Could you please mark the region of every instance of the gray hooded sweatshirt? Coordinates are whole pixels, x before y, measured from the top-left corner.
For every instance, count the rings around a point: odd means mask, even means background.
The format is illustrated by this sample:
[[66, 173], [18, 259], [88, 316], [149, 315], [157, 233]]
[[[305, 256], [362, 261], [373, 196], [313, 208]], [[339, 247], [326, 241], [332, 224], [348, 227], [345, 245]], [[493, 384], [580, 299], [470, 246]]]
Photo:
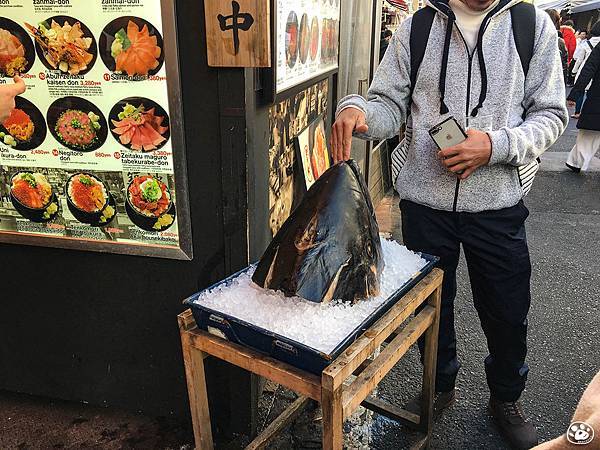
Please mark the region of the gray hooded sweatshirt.
[[[369, 129], [367, 135], [357, 135], [365, 139], [379, 140], [395, 136], [405, 120], [407, 127], [405, 140], [406, 160], [396, 181], [396, 189], [402, 198], [440, 210], [470, 212], [501, 209], [516, 205], [525, 196], [518, 169], [534, 164], [537, 158], [557, 140], [568, 123], [562, 67], [558, 47], [557, 32], [549, 16], [537, 8], [534, 52], [526, 80], [514, 40], [509, 9], [521, 0], [502, 0], [483, 22], [475, 52], [471, 56], [460, 32], [454, 23], [454, 16], [446, 0], [432, 0], [427, 3], [437, 11], [410, 103], [410, 41], [411, 19], [407, 19], [395, 34], [371, 84], [367, 100], [357, 95], [346, 96], [338, 105], [338, 111], [351, 106], [364, 111]], [[491, 115], [493, 128], [489, 134], [492, 144], [492, 154], [488, 165], [480, 167], [468, 179], [461, 181], [443, 165], [437, 154], [437, 147], [427, 131], [451, 115], [463, 123], [467, 116]]]

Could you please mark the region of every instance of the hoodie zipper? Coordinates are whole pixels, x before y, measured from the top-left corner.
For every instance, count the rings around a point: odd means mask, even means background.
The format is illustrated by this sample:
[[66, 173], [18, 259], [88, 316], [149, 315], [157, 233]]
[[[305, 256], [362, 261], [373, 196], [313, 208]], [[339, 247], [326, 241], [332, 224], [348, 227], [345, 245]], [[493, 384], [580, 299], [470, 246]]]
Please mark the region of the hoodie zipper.
[[[470, 95], [472, 72], [472, 66], [473, 56], [475, 52], [471, 53], [466, 41], [459, 27], [457, 26], [457, 30], [463, 41], [468, 57], [468, 71], [466, 95], [466, 112], [465, 119], [469, 118], [470, 102]], [[453, 212], [457, 212], [457, 205], [461, 182], [460, 178], [457, 178], [456, 182], [454, 199], [453, 202]], [[464, 123], [465, 127], [468, 124]]]

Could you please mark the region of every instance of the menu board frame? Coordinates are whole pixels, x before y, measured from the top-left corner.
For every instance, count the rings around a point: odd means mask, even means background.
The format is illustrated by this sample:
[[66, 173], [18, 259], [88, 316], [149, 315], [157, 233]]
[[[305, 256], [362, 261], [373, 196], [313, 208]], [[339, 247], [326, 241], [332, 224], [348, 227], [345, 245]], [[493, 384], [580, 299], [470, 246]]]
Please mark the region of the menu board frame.
[[166, 58], [170, 64], [165, 64], [169, 110], [169, 117], [170, 138], [173, 148], [173, 172], [177, 181], [175, 185], [175, 193], [177, 201], [177, 221], [179, 236], [178, 245], [173, 247], [149, 244], [96, 240], [57, 236], [29, 234], [18, 232], [12, 232], [0, 231], [0, 243], [35, 246], [94, 252], [119, 254], [180, 260], [193, 260], [193, 242], [189, 198], [184, 121], [181, 86], [176, 15], [176, 0], [160, 0], [163, 36], [163, 50]]
[[279, 47], [278, 36], [279, 25], [278, 18], [279, 14], [278, 4], [278, 0], [271, 0], [271, 26], [272, 30], [271, 34], [272, 60], [271, 68], [261, 69], [261, 78], [263, 94], [263, 101], [267, 103], [276, 103], [282, 101], [287, 98], [312, 86], [316, 83], [328, 78], [339, 71], [339, 44], [340, 34], [339, 30], [341, 18], [341, 0], [339, 0], [338, 13], [337, 52], [335, 58], [335, 64], [329, 69], [325, 71], [312, 74], [309, 78], [304, 78], [297, 82], [284, 88], [278, 86]]

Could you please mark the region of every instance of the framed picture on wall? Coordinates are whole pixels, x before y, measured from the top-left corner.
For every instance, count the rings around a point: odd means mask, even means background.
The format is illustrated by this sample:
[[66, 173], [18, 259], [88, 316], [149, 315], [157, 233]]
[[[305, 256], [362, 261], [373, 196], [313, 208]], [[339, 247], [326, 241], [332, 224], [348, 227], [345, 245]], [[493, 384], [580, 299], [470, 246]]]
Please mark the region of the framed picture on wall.
[[267, 69], [264, 87], [269, 101], [279, 100], [290, 91], [302, 90], [318, 78], [324, 78], [338, 70], [340, 7], [340, 0], [273, 0], [272, 10], [273, 16], [272, 69]]
[[295, 141], [299, 161], [300, 161], [307, 191], [315, 182], [325, 171], [331, 167], [331, 158], [326, 140], [325, 127], [323, 117], [322, 117], [312, 123], [304, 130], [299, 134]]

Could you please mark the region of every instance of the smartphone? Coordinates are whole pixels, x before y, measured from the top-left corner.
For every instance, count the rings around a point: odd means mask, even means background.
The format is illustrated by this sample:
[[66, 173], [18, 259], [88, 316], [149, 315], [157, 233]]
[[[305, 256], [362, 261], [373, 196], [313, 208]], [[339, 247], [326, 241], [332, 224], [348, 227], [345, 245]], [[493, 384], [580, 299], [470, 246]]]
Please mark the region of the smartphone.
[[454, 117], [450, 117], [429, 130], [430, 135], [440, 150], [457, 145], [467, 139], [467, 135]]

